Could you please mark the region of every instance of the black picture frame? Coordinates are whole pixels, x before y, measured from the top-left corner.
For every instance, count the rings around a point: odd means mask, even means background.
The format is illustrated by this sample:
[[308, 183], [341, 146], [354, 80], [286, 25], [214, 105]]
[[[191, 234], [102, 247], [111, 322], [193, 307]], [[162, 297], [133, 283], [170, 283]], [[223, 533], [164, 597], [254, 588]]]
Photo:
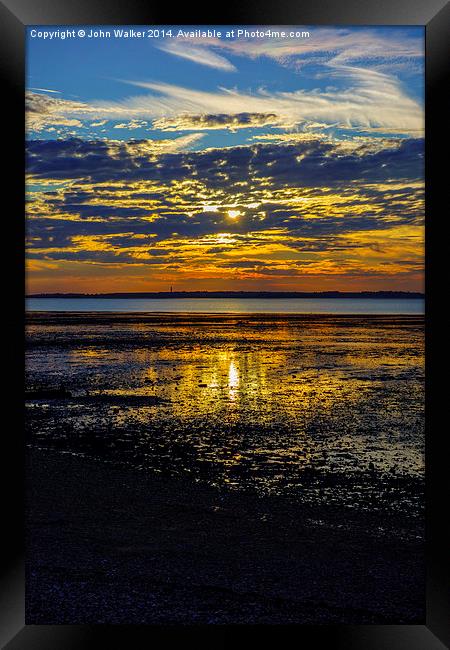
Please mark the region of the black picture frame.
[[[436, 359], [440, 356], [438, 305], [442, 296], [438, 288], [438, 279], [444, 272], [446, 259], [439, 225], [444, 221], [446, 201], [445, 162], [448, 157], [448, 84], [444, 83], [450, 56], [450, 6], [442, 0], [305, 0], [287, 3], [263, 2], [229, 3], [216, 16], [190, 6], [174, 9], [165, 3], [148, 4], [145, 0], [39, 0], [2, 0], [0, 4], [0, 61], [6, 116], [3, 123], [7, 174], [4, 192], [10, 207], [3, 210], [5, 263], [3, 291], [7, 307], [2, 315], [7, 324], [5, 352], [8, 403], [4, 407], [10, 419], [2, 435], [5, 485], [3, 491], [4, 546], [0, 591], [1, 645], [9, 650], [91, 648], [104, 645], [109, 648], [145, 648], [173, 642], [192, 643], [202, 647], [222, 647], [229, 644], [279, 644], [295, 642], [300, 648], [335, 647], [347, 650], [438, 650], [450, 646], [448, 579], [448, 538], [445, 507], [448, 490], [444, 419], [439, 419], [439, 410], [446, 401], [430, 383], [440, 373]], [[261, 626], [160, 627], [151, 626], [41, 626], [24, 624], [24, 458], [22, 389], [23, 384], [24, 278], [23, 240], [24, 236], [24, 166], [22, 145], [24, 133], [25, 30], [27, 25], [148, 24], [174, 24], [222, 24], [265, 25], [424, 25], [426, 36], [426, 363], [427, 606], [426, 625], [316, 626]]]

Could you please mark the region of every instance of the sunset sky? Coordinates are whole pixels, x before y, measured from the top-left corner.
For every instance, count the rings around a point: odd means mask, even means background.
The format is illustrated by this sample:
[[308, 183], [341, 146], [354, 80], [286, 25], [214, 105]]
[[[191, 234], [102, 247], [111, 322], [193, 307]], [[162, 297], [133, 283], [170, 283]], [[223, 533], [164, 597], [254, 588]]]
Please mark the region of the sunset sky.
[[[424, 28], [300, 27], [310, 32], [309, 38], [206, 38], [186, 36], [151, 38], [88, 38], [89, 26], [85, 38], [35, 38], [27, 28], [27, 293], [54, 292], [165, 291], [172, 285], [175, 290], [408, 290], [423, 291], [424, 189], [424, 39]], [[48, 25], [38, 30], [66, 30]], [[92, 27], [113, 32], [115, 27]], [[224, 34], [233, 28], [217, 27]]]

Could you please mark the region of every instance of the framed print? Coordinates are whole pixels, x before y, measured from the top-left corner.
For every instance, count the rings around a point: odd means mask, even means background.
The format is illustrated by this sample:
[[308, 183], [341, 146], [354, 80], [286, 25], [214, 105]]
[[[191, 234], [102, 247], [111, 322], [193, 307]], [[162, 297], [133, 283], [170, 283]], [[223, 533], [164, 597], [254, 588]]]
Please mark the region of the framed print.
[[4, 456], [10, 469], [5, 489], [10, 549], [4, 560], [2, 591], [5, 648], [147, 647], [149, 643], [284, 643], [293, 632], [307, 646], [319, 643], [345, 648], [443, 648], [448, 646], [447, 545], [442, 515], [445, 474], [437, 412], [445, 401], [429, 389], [435, 368], [431, 353], [440, 350], [434, 316], [443, 256], [433, 236], [440, 219], [446, 118], [443, 79], [448, 63], [448, 7], [441, 3], [381, 3], [242, 8], [216, 16], [169, 12], [135, 2], [30, 5], [12, 1], [2, 2], [2, 61], [7, 101], [7, 194], [16, 204], [8, 213], [5, 321], [9, 324], [7, 351], [11, 423]]

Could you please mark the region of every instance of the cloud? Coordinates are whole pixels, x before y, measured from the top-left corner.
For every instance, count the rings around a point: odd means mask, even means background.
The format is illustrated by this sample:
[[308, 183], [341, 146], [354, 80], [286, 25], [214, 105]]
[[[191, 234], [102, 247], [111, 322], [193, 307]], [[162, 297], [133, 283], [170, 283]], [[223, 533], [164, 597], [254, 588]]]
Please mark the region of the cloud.
[[78, 114], [92, 112], [88, 105], [78, 102], [56, 98], [28, 91], [26, 94], [26, 122], [27, 130], [40, 131], [49, 127], [56, 126], [73, 126], [80, 127], [84, 124], [78, 118]]
[[[255, 135], [250, 137], [250, 141], [267, 142], [278, 143], [276, 144], [286, 143], [293, 144], [301, 142], [308, 142], [312, 139], [321, 140], [329, 139], [325, 133], [321, 132], [313, 132], [306, 130], [308, 131], [282, 133], [272, 132]], [[355, 136], [352, 140], [355, 141]]]
[[[416, 137], [423, 129], [423, 106], [410, 95], [404, 77], [422, 72], [424, 44], [419, 31], [390, 29], [314, 28], [309, 39], [242, 39], [158, 42], [167, 53], [216, 70], [207, 77], [222, 85], [188, 87], [149, 80], [126, 80], [129, 94], [118, 100], [71, 101], [44, 89], [27, 92], [27, 129], [41, 135], [44, 128], [66, 136], [68, 129], [87, 127], [88, 138], [73, 137], [63, 140], [31, 140], [27, 146], [27, 229], [28, 269], [50, 283], [71, 290], [95, 287], [96, 278], [111, 278], [126, 289], [165, 287], [173, 276], [176, 287], [227, 288], [234, 280], [251, 283], [257, 277], [265, 288], [299, 288], [312, 277], [309, 288], [326, 287], [342, 287], [375, 288], [419, 286], [423, 269], [424, 184], [424, 141]], [[269, 87], [255, 86], [231, 86], [239, 77], [231, 75], [246, 57], [246, 72], [261, 56], [271, 61], [265, 70], [276, 71], [275, 63], [289, 68]], [[95, 128], [107, 124], [115, 135], [151, 125], [157, 131], [151, 139], [94, 139]], [[226, 140], [207, 131], [257, 129], [264, 132], [244, 132], [230, 140], [247, 143], [214, 149], [209, 144]], [[289, 90], [282, 90], [281, 81], [289, 77]]]
[[93, 141], [74, 139], [62, 141], [31, 141], [28, 145], [28, 173], [37, 178], [89, 178], [91, 182], [105, 182], [109, 180], [152, 180], [160, 182], [180, 181], [184, 179], [196, 179], [211, 187], [232, 187], [246, 182], [253, 183], [269, 180], [276, 187], [288, 185], [309, 187], [356, 181], [379, 182], [395, 178], [419, 179], [423, 177], [423, 139], [385, 140], [377, 139], [368, 144], [367, 140], [339, 143], [313, 138], [285, 144], [263, 144], [179, 153], [202, 136], [196, 133], [169, 140]]
[[31, 88], [28, 90], [42, 92], [48, 93], [61, 94], [60, 91], [50, 89], [40, 88]]
[[186, 149], [200, 138], [201, 134], [194, 133], [172, 139], [158, 140], [134, 140], [126, 142], [111, 140], [99, 140], [91, 141], [75, 138], [51, 141], [39, 140], [29, 142], [27, 148], [29, 155], [27, 168], [29, 173], [42, 178], [73, 178], [89, 176], [93, 178], [119, 178], [125, 174], [140, 175], [139, 168], [145, 174], [144, 170], [157, 169], [155, 162], [157, 156], [161, 154], [173, 153]]
[[120, 105], [135, 114], [166, 117], [183, 115], [218, 114], [238, 115], [244, 113], [277, 114], [280, 123], [289, 129], [304, 122], [329, 124], [350, 128], [391, 130], [400, 133], [423, 132], [424, 122], [423, 110], [418, 102], [405, 95], [398, 80], [380, 72], [354, 68], [344, 72], [353, 83], [342, 89], [329, 90], [269, 92], [264, 89], [251, 93], [232, 89], [220, 88], [216, 91], [205, 91], [162, 83], [130, 81], [131, 84], [149, 90], [154, 94], [129, 98]]
[[226, 125], [243, 126], [242, 115], [252, 116], [257, 121], [256, 115], [274, 116], [274, 126], [290, 129], [300, 126], [304, 127], [325, 128], [332, 125], [349, 129], [374, 130], [403, 134], [420, 134], [425, 126], [422, 105], [406, 94], [399, 80], [394, 76], [382, 71], [360, 66], [344, 64], [339, 58], [326, 72], [326, 79], [336, 77], [341, 85], [337, 87], [316, 88], [312, 90], [272, 91], [262, 88], [252, 92], [223, 87], [207, 91], [159, 82], [124, 81], [149, 92], [116, 101], [106, 101], [78, 102], [27, 92], [27, 129], [37, 131], [56, 126], [81, 126], [84, 120], [120, 120], [118, 128], [125, 128], [122, 124], [136, 124], [141, 120], [157, 122], [166, 129], [171, 123], [178, 131], [184, 123], [189, 130], [196, 121], [200, 123], [200, 128], [205, 128], [204, 116], [229, 116], [222, 118]]
[[336, 143], [315, 139], [288, 144], [270, 144], [201, 151], [168, 153], [155, 150], [153, 141], [33, 141], [28, 144], [28, 186], [37, 181], [50, 189], [31, 193], [27, 206], [28, 264], [88, 265], [117, 269], [148, 268], [156, 280], [169, 271], [198, 278], [298, 278], [303, 276], [353, 278], [419, 277], [423, 262], [423, 140], [388, 141], [377, 138], [375, 143], [366, 138], [353, 143]]
[[132, 120], [128, 122], [115, 124], [113, 128], [118, 129], [123, 129], [134, 130], [134, 129], [146, 127], [148, 124], [148, 122], [143, 120]]
[[220, 113], [222, 114], [181, 115], [171, 118], [161, 118], [153, 122], [153, 128], [159, 130], [168, 131], [191, 130], [212, 130], [227, 129], [233, 132], [239, 129], [260, 127], [280, 124], [281, 118], [274, 113], [242, 113], [232, 114]]
[[[220, 89], [213, 94], [160, 84], [135, 82], [135, 84], [161, 94], [163, 98], [159, 106], [155, 97], [154, 110], [164, 107], [168, 113], [226, 113], [232, 115], [244, 112], [273, 112], [280, 116], [286, 126], [293, 126], [305, 122], [321, 122], [325, 125], [335, 124], [341, 127], [376, 129], [408, 134], [418, 134], [423, 131], [423, 110], [419, 103], [407, 95], [396, 74], [399, 70], [423, 74], [424, 46], [423, 31], [408, 35], [401, 29], [380, 29], [314, 28], [309, 39], [283, 38], [238, 38], [234, 39], [202, 38], [178, 38], [176, 42], [167, 40], [161, 47], [172, 54], [183, 57], [198, 47], [197, 63], [223, 53], [254, 59], [264, 56], [284, 65], [299, 69], [310, 66], [309, 74], [318, 81], [317, 88], [292, 92], [268, 92], [264, 89], [251, 94], [229, 89]], [[323, 87], [323, 79], [338, 82], [337, 87]], [[290, 31], [285, 26], [272, 31]], [[130, 97], [130, 107], [138, 101]]]
[[96, 120], [88, 126], [94, 127], [103, 126], [109, 120], [120, 120], [127, 119], [126, 125], [119, 128], [128, 128], [130, 113], [127, 108], [115, 104], [98, 106], [95, 102], [90, 103], [57, 98], [29, 91], [26, 94], [26, 123], [27, 131], [40, 132], [56, 126], [83, 127], [87, 121]]
[[222, 56], [209, 49], [209, 48], [184, 42], [172, 41], [171, 40], [162, 43], [158, 48], [171, 54], [205, 66], [225, 71], [232, 72], [236, 71], [235, 66]]
[[[163, 44], [162, 48], [180, 57], [192, 47], [200, 47], [204, 51], [220, 56], [218, 52], [255, 59], [262, 56], [270, 58], [283, 65], [310, 64], [318, 64], [332, 66], [336, 65], [364, 63], [371, 65], [409, 64], [423, 60], [424, 54], [423, 30], [415, 35], [406, 35], [402, 29], [346, 28], [323, 28], [315, 27], [310, 33], [310, 38], [280, 37], [260, 38], [240, 36], [234, 39], [202, 38], [178, 38], [176, 47], [170, 47], [170, 40]], [[272, 32], [283, 31], [287, 33], [298, 28], [281, 27], [270, 27]], [[259, 27], [260, 31], [266, 31], [266, 27]], [[258, 28], [248, 28], [248, 31], [254, 31]]]

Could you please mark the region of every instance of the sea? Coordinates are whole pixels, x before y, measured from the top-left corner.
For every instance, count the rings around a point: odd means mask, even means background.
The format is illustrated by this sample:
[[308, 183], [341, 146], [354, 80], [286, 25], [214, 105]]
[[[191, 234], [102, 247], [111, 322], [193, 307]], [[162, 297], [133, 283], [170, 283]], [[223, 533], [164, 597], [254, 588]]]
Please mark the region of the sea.
[[424, 300], [419, 298], [410, 299], [352, 298], [293, 298], [271, 299], [245, 298], [189, 298], [163, 299], [85, 298], [28, 298], [26, 302], [26, 310], [30, 312], [117, 312], [132, 313], [137, 312], [148, 313], [251, 313], [348, 314], [419, 315], [424, 313]]

